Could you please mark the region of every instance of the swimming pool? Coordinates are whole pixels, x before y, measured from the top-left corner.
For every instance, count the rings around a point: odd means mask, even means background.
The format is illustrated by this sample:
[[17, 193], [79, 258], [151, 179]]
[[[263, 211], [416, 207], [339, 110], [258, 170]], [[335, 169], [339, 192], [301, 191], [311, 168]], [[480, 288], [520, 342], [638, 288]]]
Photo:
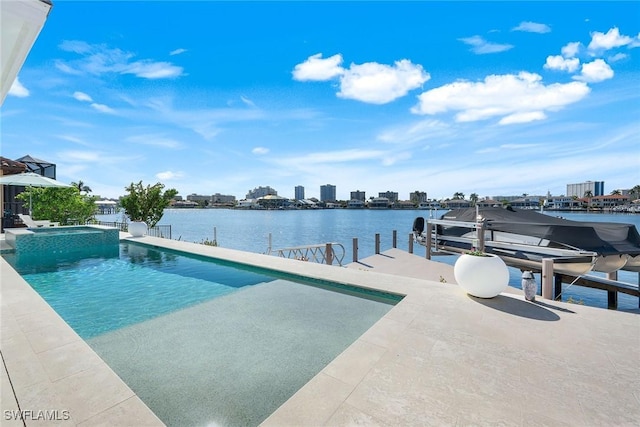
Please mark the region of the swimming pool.
[[[376, 292], [361, 293], [357, 288], [320, 281], [304, 281], [299, 277], [223, 262], [133, 243], [121, 243], [117, 255], [70, 258], [40, 265], [16, 266], [26, 280], [65, 319], [167, 425], [257, 425], [270, 414], [393, 307], [400, 297]], [[11, 254], [3, 254], [12, 264]]]

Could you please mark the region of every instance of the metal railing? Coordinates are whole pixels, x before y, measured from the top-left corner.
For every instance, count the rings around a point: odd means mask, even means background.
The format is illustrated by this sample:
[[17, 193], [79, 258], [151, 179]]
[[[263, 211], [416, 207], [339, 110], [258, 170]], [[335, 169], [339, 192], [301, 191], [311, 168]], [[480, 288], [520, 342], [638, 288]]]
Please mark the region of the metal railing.
[[[172, 231], [170, 223], [169, 225], [157, 225], [153, 227], [149, 227], [147, 231], [147, 236], [165, 238], [172, 239]], [[123, 232], [128, 232], [128, 222], [114, 222], [93, 220], [86, 223], [105, 226], [112, 227], [116, 228]]]
[[323, 244], [311, 245], [292, 247], [272, 250], [270, 247], [266, 254], [286, 258], [332, 265], [336, 264], [341, 266], [345, 255], [345, 250], [342, 244], [338, 243], [327, 243]]

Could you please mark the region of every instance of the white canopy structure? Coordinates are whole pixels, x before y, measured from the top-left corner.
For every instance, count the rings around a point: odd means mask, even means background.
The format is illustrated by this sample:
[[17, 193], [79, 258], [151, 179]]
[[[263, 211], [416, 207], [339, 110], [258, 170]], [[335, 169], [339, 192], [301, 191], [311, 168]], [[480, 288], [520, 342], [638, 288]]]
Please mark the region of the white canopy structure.
[[9, 90], [17, 76], [28, 54], [45, 23], [53, 3], [49, 0], [31, 0], [9, 1], [2, 0], [0, 4], [1, 51], [1, 92], [0, 105], [2, 105]]

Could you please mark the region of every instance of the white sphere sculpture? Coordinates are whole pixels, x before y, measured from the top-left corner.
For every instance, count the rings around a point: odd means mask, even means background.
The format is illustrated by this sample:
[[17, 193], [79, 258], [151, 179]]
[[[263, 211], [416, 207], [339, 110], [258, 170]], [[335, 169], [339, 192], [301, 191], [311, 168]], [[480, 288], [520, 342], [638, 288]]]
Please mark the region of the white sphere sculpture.
[[509, 272], [507, 267], [503, 260], [499, 257], [491, 254], [486, 254], [483, 256], [464, 254], [459, 257], [454, 266], [454, 276], [458, 285], [470, 295], [482, 298], [492, 298], [498, 295], [508, 287], [509, 278]]

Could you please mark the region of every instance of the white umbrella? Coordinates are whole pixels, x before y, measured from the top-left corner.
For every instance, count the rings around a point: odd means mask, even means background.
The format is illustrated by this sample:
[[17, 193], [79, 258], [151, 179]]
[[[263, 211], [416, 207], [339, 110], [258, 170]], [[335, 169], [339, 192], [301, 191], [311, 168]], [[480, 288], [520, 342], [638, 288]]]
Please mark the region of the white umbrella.
[[[30, 172], [5, 176], [0, 177], [0, 185], [24, 186], [27, 187], [70, 187], [70, 185], [62, 183], [53, 179]], [[32, 215], [31, 193], [30, 195], [29, 214]]]

